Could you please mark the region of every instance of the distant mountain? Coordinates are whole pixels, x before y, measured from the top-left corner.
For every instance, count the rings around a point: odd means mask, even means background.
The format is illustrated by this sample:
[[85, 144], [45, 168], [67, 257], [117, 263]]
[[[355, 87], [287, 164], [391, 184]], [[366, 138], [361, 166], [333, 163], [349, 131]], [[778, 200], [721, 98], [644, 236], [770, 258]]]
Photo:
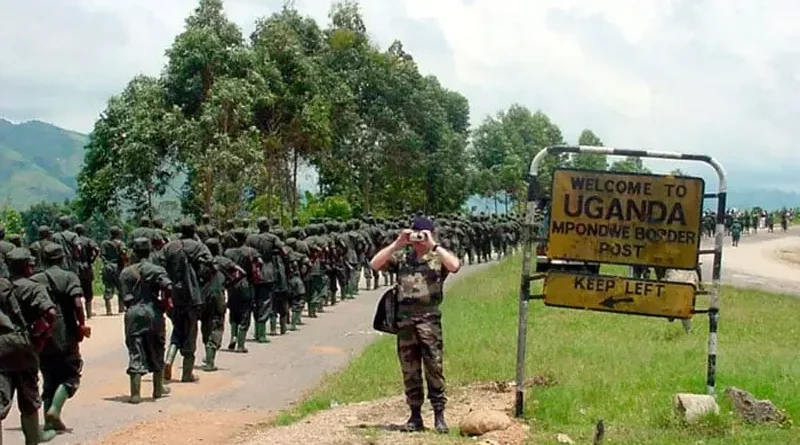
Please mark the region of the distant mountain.
[[87, 142], [87, 136], [82, 134], [63, 129], [40, 121], [32, 121], [16, 124], [0, 118], [0, 205], [7, 204], [21, 209], [40, 201], [58, 201], [74, 197], [77, 185], [76, 177], [83, 160], [84, 147]]
[[[77, 186], [76, 177], [83, 161], [84, 149], [88, 136], [36, 120], [16, 124], [0, 118], [0, 205], [9, 204], [18, 209], [23, 209], [34, 203], [42, 201], [58, 201], [74, 198]], [[727, 206], [741, 208], [759, 206], [769, 209], [778, 209], [784, 206], [793, 208], [800, 206], [800, 193], [767, 188], [761, 189], [755, 188], [739, 189], [737, 184], [758, 184], [750, 178], [759, 176], [753, 173], [735, 175], [737, 180], [730, 183]], [[489, 212], [505, 212], [504, 202], [473, 197], [467, 203], [467, 208]], [[317, 175], [312, 166], [303, 166], [300, 170], [299, 189], [316, 192]], [[177, 191], [185, 179], [181, 175], [173, 181], [171, 192], [160, 200], [177, 200]], [[706, 182], [710, 186], [716, 183], [716, 179], [708, 177]], [[715, 206], [715, 201], [709, 201], [706, 205], [707, 209]]]

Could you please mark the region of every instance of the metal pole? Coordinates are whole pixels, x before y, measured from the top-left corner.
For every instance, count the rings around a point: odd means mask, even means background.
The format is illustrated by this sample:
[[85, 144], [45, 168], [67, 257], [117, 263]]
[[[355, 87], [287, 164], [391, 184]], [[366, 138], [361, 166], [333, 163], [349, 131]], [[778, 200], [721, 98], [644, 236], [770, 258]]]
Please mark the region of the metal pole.
[[552, 146], [538, 152], [530, 164], [528, 175], [528, 191], [525, 222], [522, 233], [523, 239], [523, 258], [518, 320], [518, 330], [516, 376], [515, 417], [521, 417], [523, 412], [528, 308], [528, 299], [530, 295], [531, 279], [536, 270], [536, 263], [531, 263], [531, 257], [536, 248], [536, 235], [534, 231], [537, 213], [538, 169], [546, 154], [575, 153], [587, 153], [637, 157], [705, 162], [713, 167], [719, 179], [718, 198], [718, 216], [712, 279], [709, 308], [709, 324], [707, 388], [709, 394], [714, 394], [716, 373], [717, 343], [721, 281], [721, 269], [727, 187], [727, 178], [724, 169], [720, 163], [708, 155], [690, 154], [676, 152], [620, 149], [611, 147], [579, 146]]

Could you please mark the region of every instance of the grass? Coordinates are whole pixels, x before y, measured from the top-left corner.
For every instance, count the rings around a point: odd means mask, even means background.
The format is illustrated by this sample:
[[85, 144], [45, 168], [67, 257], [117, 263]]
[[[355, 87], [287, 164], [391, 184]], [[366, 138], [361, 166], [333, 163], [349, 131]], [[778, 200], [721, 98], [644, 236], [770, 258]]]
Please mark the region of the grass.
[[[733, 413], [723, 390], [732, 385], [753, 392], [756, 397], [770, 399], [792, 419], [800, 418], [800, 358], [798, 354], [800, 298], [726, 287], [722, 293], [717, 381], [721, 414], [692, 425], [684, 425], [674, 416], [671, 401], [676, 392], [705, 393], [707, 318], [703, 314], [694, 318], [694, 334], [684, 334], [679, 322], [670, 323], [662, 319], [545, 307], [538, 301], [531, 303], [528, 334], [527, 377], [545, 373], [558, 381], [555, 386], [531, 388], [526, 394], [526, 419], [532, 426], [532, 443], [553, 443], [554, 433], [566, 433], [578, 443], [591, 443], [592, 427], [599, 417], [605, 420], [608, 441], [617, 444], [656, 445], [691, 444], [800, 444], [800, 431], [789, 422], [783, 426], [746, 426]], [[516, 257], [458, 281], [447, 293], [444, 304], [445, 372], [449, 385], [492, 380], [514, 380], [516, 328], [520, 263]], [[299, 405], [281, 415], [275, 423], [288, 424], [335, 403], [357, 402], [403, 393], [393, 337], [386, 336], [371, 345], [343, 371], [330, 376]], [[604, 273], [621, 272], [613, 267]], [[698, 306], [702, 306], [704, 297], [698, 297]]]

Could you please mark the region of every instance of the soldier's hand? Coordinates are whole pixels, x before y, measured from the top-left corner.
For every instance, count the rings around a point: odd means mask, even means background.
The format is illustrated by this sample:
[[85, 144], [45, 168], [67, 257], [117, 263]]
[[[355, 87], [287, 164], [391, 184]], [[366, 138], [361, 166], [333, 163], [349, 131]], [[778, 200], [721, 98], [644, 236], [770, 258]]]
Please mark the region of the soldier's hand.
[[80, 326], [79, 333], [78, 341], [80, 342], [85, 338], [91, 338], [92, 331], [91, 327], [87, 325]]
[[405, 229], [400, 232], [400, 233], [394, 243], [399, 247], [404, 247], [410, 244], [409, 235], [414, 232], [410, 229]]

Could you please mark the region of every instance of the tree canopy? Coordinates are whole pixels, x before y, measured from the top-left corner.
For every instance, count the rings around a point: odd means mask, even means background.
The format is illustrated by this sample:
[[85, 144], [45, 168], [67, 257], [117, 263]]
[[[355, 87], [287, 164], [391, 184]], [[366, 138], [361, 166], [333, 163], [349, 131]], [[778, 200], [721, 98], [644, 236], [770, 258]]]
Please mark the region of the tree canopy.
[[[75, 206], [80, 216], [117, 215], [124, 209], [136, 215], [156, 215], [165, 209], [174, 215], [176, 206], [164, 206], [153, 202], [178, 178], [186, 178], [180, 199], [180, 213], [191, 215], [209, 213], [220, 219], [244, 214], [278, 217], [285, 221], [313, 211], [389, 214], [412, 209], [431, 213], [459, 211], [472, 193], [487, 197], [502, 195], [515, 202], [524, 196], [524, 173], [533, 156], [546, 146], [565, 143], [561, 129], [544, 113], [516, 104], [487, 118], [471, 131], [468, 100], [461, 94], [443, 86], [435, 76], [423, 74], [400, 40], [383, 49], [370, 40], [358, 3], [347, 1], [333, 3], [325, 27], [287, 3], [279, 12], [258, 19], [250, 37], [226, 17], [222, 0], [201, 0], [166, 53], [167, 61], [159, 77], [135, 76], [119, 94], [112, 97], [94, 126], [86, 149], [83, 169], [78, 176], [79, 198]], [[563, 156], [546, 159], [541, 185], [548, 188], [553, 169], [559, 165], [606, 170], [606, 156], [591, 155]], [[319, 174], [319, 191], [306, 197], [298, 188], [298, 171], [312, 168]], [[640, 160], [630, 159], [610, 164], [613, 171], [644, 171]], [[599, 138], [590, 130], [582, 131], [580, 144], [603, 145]]]

